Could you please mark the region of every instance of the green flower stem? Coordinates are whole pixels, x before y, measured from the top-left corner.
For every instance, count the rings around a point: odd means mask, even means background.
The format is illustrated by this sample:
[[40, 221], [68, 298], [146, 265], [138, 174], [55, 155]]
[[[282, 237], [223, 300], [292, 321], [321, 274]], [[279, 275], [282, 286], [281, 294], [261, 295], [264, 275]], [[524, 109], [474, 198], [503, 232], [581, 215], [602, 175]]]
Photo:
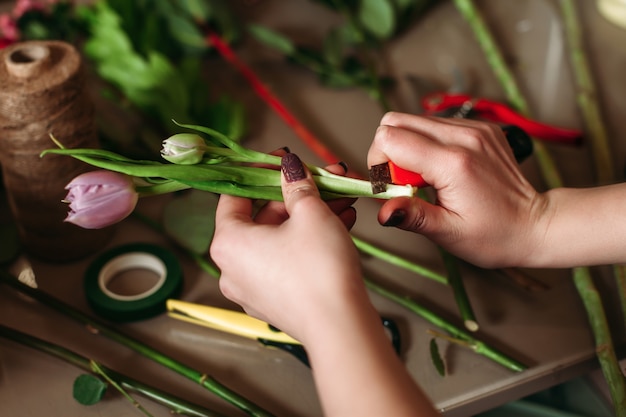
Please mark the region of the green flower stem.
[[261, 417], [272, 416], [268, 412], [220, 383], [212, 377], [195, 370], [167, 356], [153, 348], [129, 336], [122, 334], [104, 322], [88, 316], [71, 306], [39, 290], [30, 287], [20, 282], [13, 276], [3, 269], [0, 269], [0, 283], [7, 285], [29, 296], [78, 322], [89, 326], [97, 330], [99, 334], [119, 343], [189, 379], [197, 383], [215, 395], [244, 411], [249, 415]]
[[352, 239], [357, 248], [362, 252], [380, 259], [391, 264], [415, 273], [440, 283], [448, 285], [448, 278], [444, 275], [438, 273], [420, 265], [373, 245], [357, 237], [352, 236]]
[[[606, 340], [611, 341], [605, 316], [601, 303], [588, 299], [598, 292], [593, 286], [589, 269], [581, 267], [573, 269], [573, 276], [575, 281], [585, 280], [585, 286], [577, 282], [577, 289], [585, 307], [595, 340], [597, 353], [604, 376], [608, 383], [613, 398], [624, 398], [626, 390], [623, 381], [614, 376], [622, 373], [617, 360], [612, 342], [607, 345]], [[454, 0], [456, 7], [471, 27], [489, 63], [505, 92], [508, 99], [519, 112], [529, 115], [528, 105], [504, 59], [491, 33], [471, 0]], [[540, 166], [545, 181], [549, 188], [563, 187], [563, 182], [554, 162], [543, 143], [534, 140], [534, 152]], [[626, 416], [626, 406], [622, 404], [615, 404], [616, 411], [621, 413], [620, 417]]]
[[154, 183], [149, 185], [136, 185], [135, 188], [140, 197], [145, 197], [166, 194], [184, 190], [191, 188], [190, 186], [176, 181], [170, 180], [166, 180], [166, 181]]
[[[51, 149], [43, 152], [42, 155], [55, 154], [70, 156], [96, 167], [154, 181], [162, 179], [159, 183], [153, 186], [152, 191], [144, 187], [140, 190], [145, 194], [156, 194], [160, 192], [169, 192], [168, 186], [173, 189], [195, 188], [200, 190], [265, 200], [282, 200], [280, 172], [274, 169], [246, 165], [212, 164], [180, 165], [150, 161], [131, 161], [109, 151], [89, 149]], [[389, 184], [385, 193], [373, 194], [370, 181], [335, 175], [318, 167], [310, 166], [313, 176], [323, 198], [330, 199], [345, 197], [357, 198], [361, 197], [385, 199], [401, 196], [412, 196], [415, 192], [414, 187]], [[255, 159], [248, 162], [252, 163], [266, 163], [270, 160], [264, 157], [261, 161]], [[166, 184], [166, 180], [171, 180], [179, 183]]]
[[113, 375], [109, 375], [107, 369], [94, 360], [90, 360], [89, 362], [91, 370], [96, 374], [100, 376], [107, 382], [112, 386], [126, 398], [131, 404], [145, 415], [149, 417], [153, 417], [151, 413], [147, 410], [135, 399], [115, 380]]
[[[508, 101], [516, 110], [525, 115], [529, 115], [529, 107], [525, 98], [519, 87], [513, 74], [510, 70], [499, 47], [484, 20], [472, 0], [454, 0], [455, 6], [470, 26], [476, 38], [484, 53], [485, 57], [504, 91]], [[559, 172], [553, 159], [542, 142], [533, 140], [534, 152], [543, 174], [544, 180], [550, 188], [554, 188], [559, 187], [561, 183]]]
[[601, 184], [607, 183], [614, 180], [614, 166], [611, 154], [607, 131], [602, 116], [597, 100], [598, 94], [591, 72], [583, 43], [583, 39], [577, 7], [572, 0], [559, 0], [561, 9], [571, 65], [574, 75], [577, 94], [577, 102], [584, 120], [590, 140], [596, 173], [596, 180]]
[[467, 329], [473, 332], [478, 331], [479, 325], [475, 317], [474, 312], [464, 285], [463, 279], [460, 271], [458, 258], [448, 252], [439, 246], [440, 252], [448, 273], [448, 282], [453, 291], [453, 294], [464, 324]]
[[[463, 279], [459, 267], [459, 259], [441, 247], [437, 245], [438, 249], [447, 272], [447, 279], [453, 293], [458, 310], [466, 328], [471, 331], [476, 331], [480, 328], [476, 318], [472, 306], [465, 288]], [[420, 198], [428, 201], [428, 196], [423, 189], [418, 190]]]
[[626, 379], [622, 372], [613, 346], [613, 342], [601, 299], [592, 279], [588, 268], [576, 268], [574, 271], [574, 282], [587, 311], [593, 314], [588, 315], [592, 330], [594, 335], [596, 347], [596, 352], [604, 375], [610, 388], [610, 392], [615, 410], [616, 417], [622, 417], [626, 416]]
[[[137, 393], [169, 408], [173, 413], [194, 417], [221, 417], [221, 414], [212, 411], [191, 403], [142, 383], [106, 367], [102, 364], [98, 364], [99, 368], [107, 375], [108, 379], [112, 380], [125, 390], [130, 392]], [[0, 337], [4, 338], [39, 351], [43, 352], [55, 357], [86, 371], [91, 372], [93, 369], [89, 359], [61, 346], [54, 344], [0, 324]]]
[[518, 372], [525, 370], [527, 366], [509, 357], [508, 356], [474, 337], [469, 333], [461, 329], [430, 311], [415, 301], [408, 298], [396, 294], [376, 284], [370, 280], [365, 279], [365, 283], [369, 289], [378, 294], [401, 305], [436, 326], [444, 330], [454, 337], [463, 341], [467, 342], [476, 353], [482, 355], [511, 370]]

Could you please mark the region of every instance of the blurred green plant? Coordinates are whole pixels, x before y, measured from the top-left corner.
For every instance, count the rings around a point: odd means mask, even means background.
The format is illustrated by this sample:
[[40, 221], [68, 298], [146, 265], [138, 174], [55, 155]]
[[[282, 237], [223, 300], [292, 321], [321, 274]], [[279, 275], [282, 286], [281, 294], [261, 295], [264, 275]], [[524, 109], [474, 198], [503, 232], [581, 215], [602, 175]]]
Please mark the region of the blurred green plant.
[[246, 119], [243, 105], [226, 96], [212, 97], [210, 70], [203, 65], [203, 59], [210, 51], [196, 22], [210, 22], [221, 30], [231, 40], [238, 36], [237, 25], [223, 2], [200, 0], [100, 0], [88, 5], [62, 1], [43, 10], [35, 9], [23, 14], [18, 23], [23, 40], [42, 39], [56, 39], [74, 43], [84, 54], [88, 63], [103, 82], [100, 92], [112, 106], [121, 108], [126, 114], [135, 112], [142, 121], [136, 131], [114, 126], [107, 120], [99, 124], [104, 146], [119, 151], [152, 155], [159, 146], [163, 134], [172, 133], [177, 127], [171, 122], [173, 118], [210, 126], [220, 131], [227, 132], [230, 137], [240, 140], [246, 132]]
[[390, 109], [385, 97], [385, 90], [394, 84], [392, 77], [384, 75], [384, 61], [381, 52], [386, 42], [402, 32], [410, 22], [423, 13], [435, 0], [315, 0], [342, 16], [342, 22], [329, 30], [319, 48], [294, 43], [290, 38], [276, 31], [260, 25], [249, 25], [248, 32], [261, 43], [285, 55], [289, 60], [314, 72], [323, 84], [329, 87], [340, 88], [356, 87], [364, 89], [386, 111]]

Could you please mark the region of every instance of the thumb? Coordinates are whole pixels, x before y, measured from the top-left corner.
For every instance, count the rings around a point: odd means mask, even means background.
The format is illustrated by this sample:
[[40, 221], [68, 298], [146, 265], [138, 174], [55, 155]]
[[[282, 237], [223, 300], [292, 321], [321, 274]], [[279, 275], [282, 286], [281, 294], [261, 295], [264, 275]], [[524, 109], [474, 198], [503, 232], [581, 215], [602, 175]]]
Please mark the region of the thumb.
[[432, 238], [443, 233], [449, 228], [445, 210], [439, 206], [430, 203], [419, 198], [400, 197], [389, 200], [383, 204], [378, 214], [378, 220], [381, 225], [388, 227], [396, 227], [405, 230], [421, 234]]
[[296, 205], [304, 199], [312, 199], [320, 200], [320, 194], [318, 189], [309, 170], [304, 165], [296, 154], [288, 153], [281, 158], [281, 183], [283, 196], [287, 212], [292, 213]]

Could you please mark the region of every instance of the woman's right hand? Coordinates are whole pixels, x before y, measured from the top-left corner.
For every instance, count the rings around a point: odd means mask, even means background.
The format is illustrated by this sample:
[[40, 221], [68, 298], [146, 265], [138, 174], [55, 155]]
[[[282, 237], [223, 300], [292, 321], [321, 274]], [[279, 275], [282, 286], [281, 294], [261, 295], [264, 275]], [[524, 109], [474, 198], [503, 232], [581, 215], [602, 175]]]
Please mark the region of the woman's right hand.
[[419, 173], [436, 191], [436, 202], [430, 203], [418, 198], [398, 198], [387, 201], [379, 210], [378, 219], [383, 226], [392, 226], [422, 234], [452, 253], [477, 265], [489, 267], [521, 265], [533, 251], [544, 223], [550, 219], [548, 200], [534, 189], [521, 173], [502, 130], [496, 125], [465, 119], [444, 119], [389, 112], [382, 119], [368, 154], [368, 166], [374, 165], [392, 160], [398, 166]]

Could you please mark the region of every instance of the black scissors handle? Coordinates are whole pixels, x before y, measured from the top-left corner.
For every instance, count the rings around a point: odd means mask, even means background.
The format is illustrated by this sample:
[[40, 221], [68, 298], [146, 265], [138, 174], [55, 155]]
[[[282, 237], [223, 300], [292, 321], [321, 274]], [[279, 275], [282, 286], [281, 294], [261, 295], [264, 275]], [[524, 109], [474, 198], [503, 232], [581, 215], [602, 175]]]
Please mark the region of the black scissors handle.
[[[304, 346], [300, 344], [280, 342], [259, 338], [258, 340], [261, 344], [281, 349], [293, 355], [294, 356], [308, 367], [310, 367], [310, 362]], [[397, 354], [401, 355], [401, 336], [396, 322], [392, 319], [380, 316], [383, 325], [389, 332], [392, 345]], [[280, 331], [272, 326], [269, 326], [273, 329]]]

